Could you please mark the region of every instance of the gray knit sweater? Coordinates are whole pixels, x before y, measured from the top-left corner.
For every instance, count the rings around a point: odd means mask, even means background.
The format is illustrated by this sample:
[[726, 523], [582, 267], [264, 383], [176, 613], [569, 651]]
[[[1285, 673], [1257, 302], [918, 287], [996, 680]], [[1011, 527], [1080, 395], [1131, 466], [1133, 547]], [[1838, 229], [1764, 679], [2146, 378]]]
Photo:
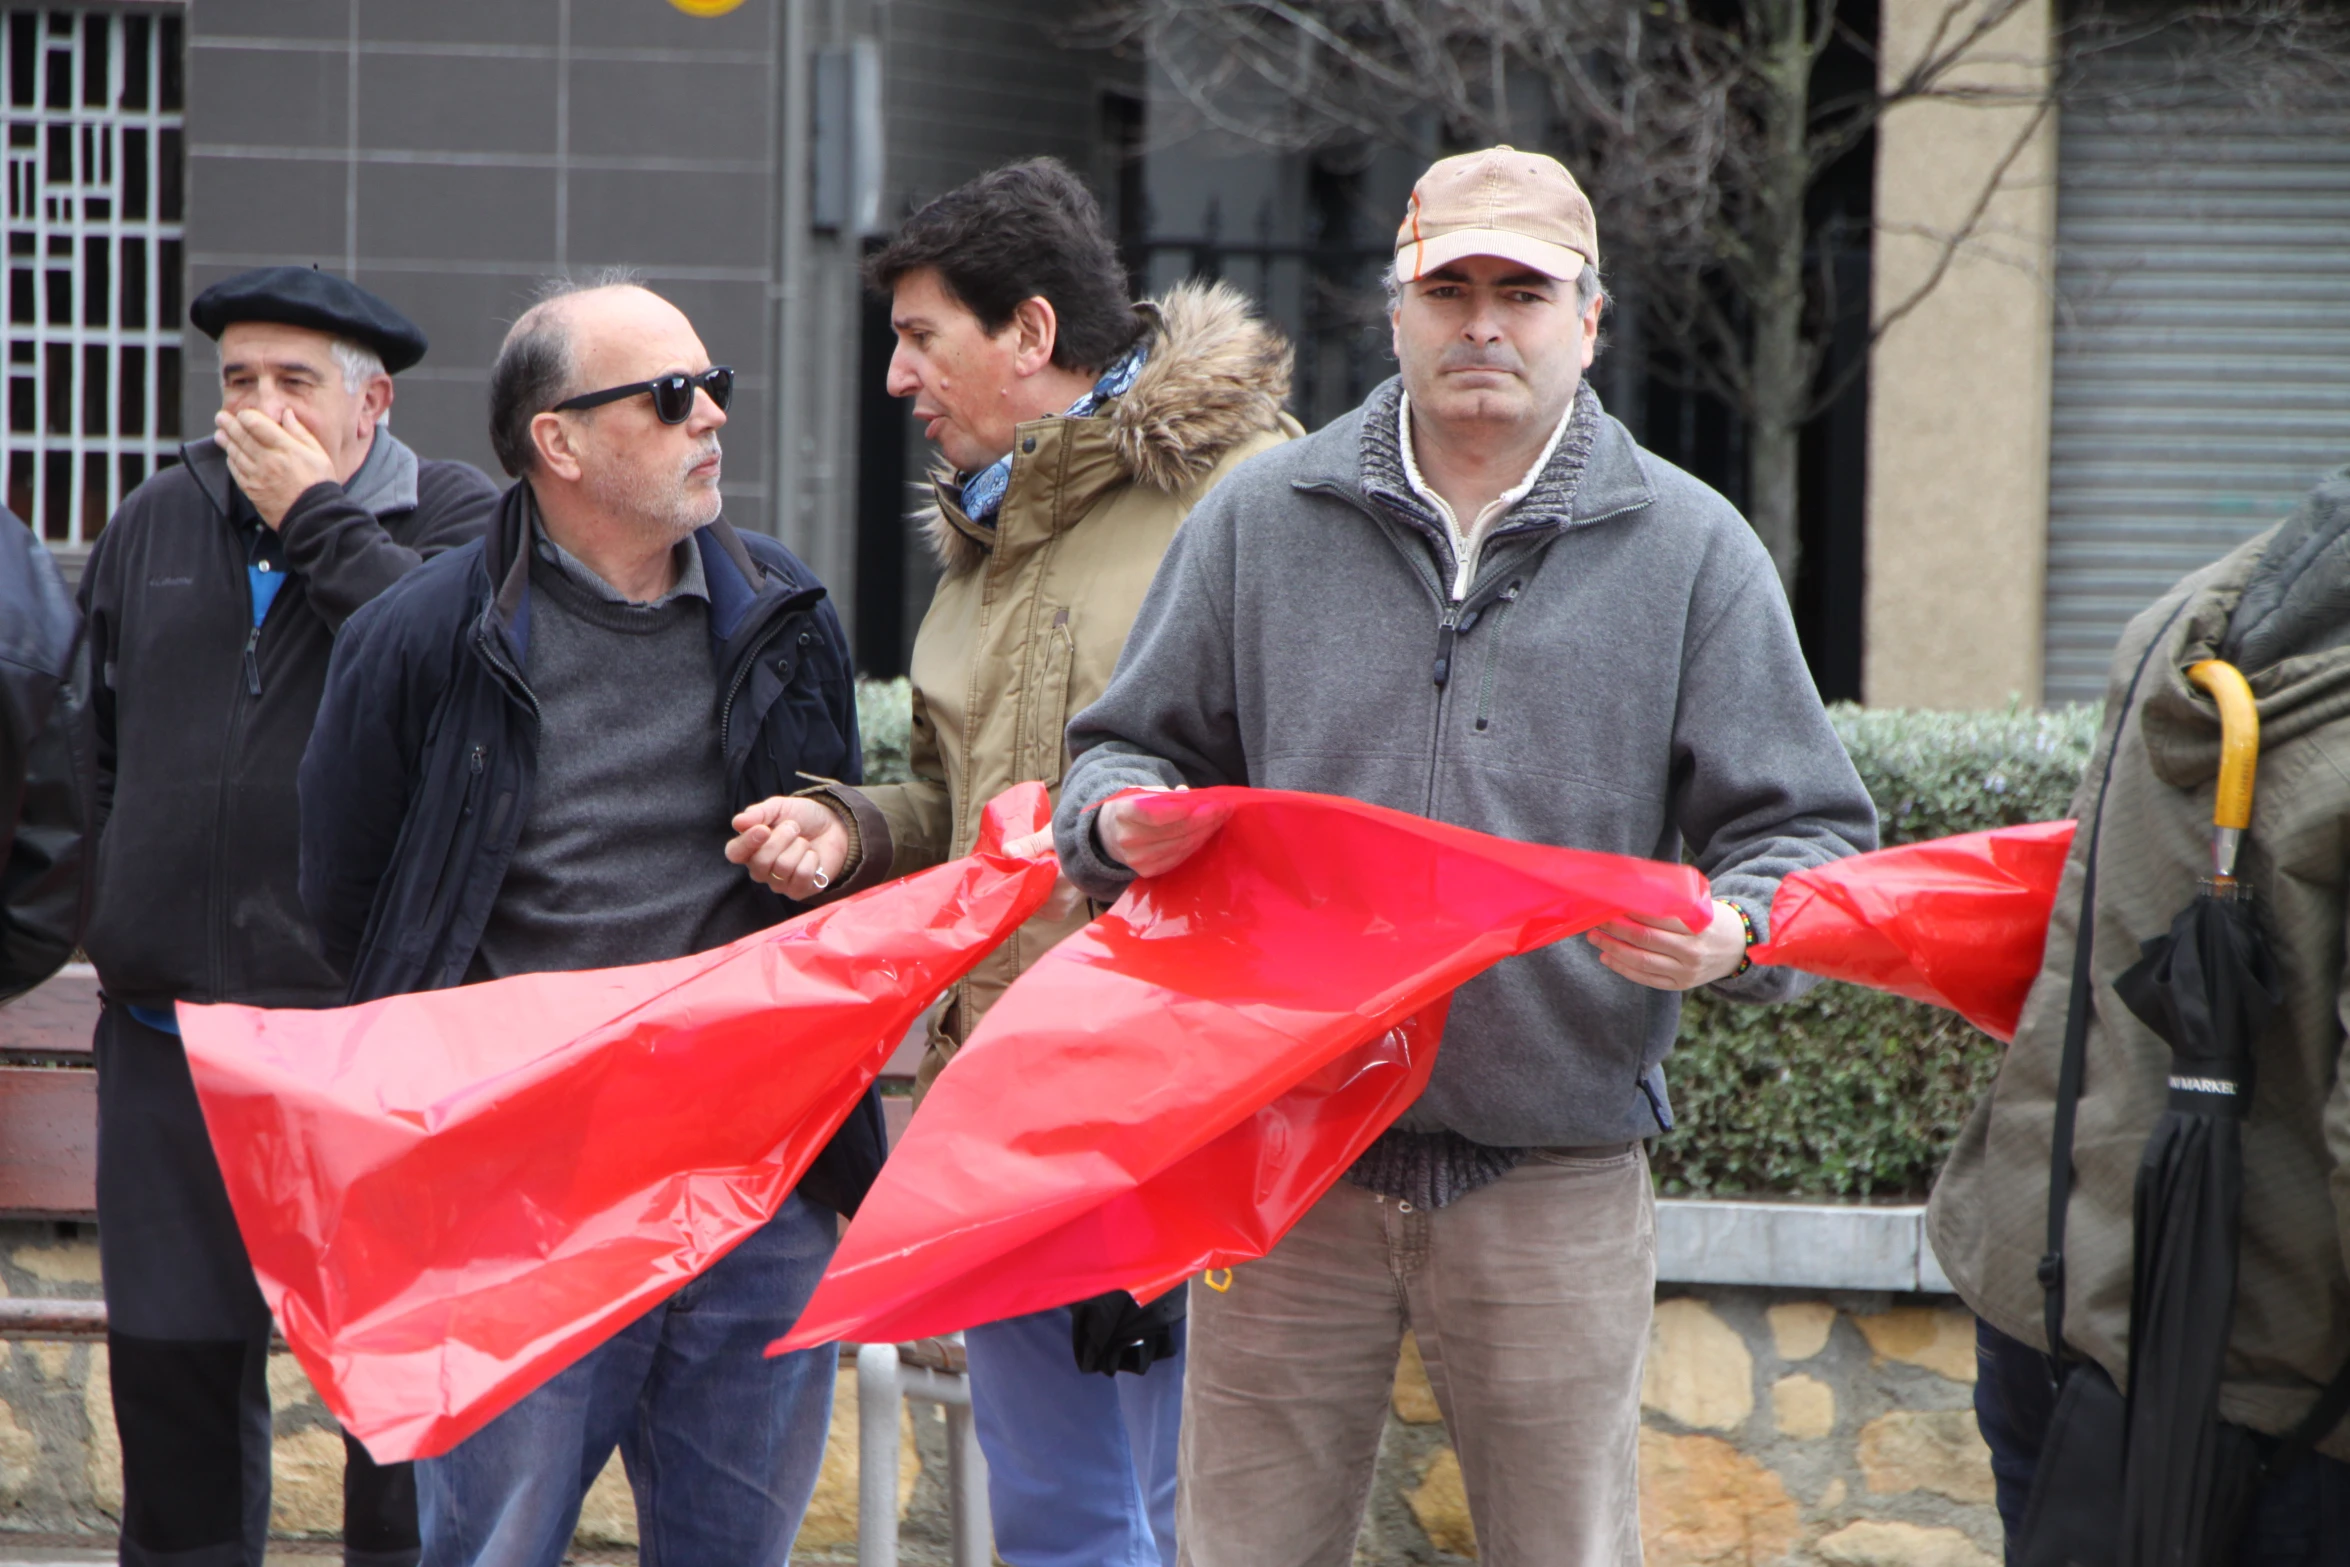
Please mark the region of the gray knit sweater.
[[632, 604], [560, 547], [541, 537], [531, 567], [532, 612], [525, 675], [542, 713], [533, 803], [481, 942], [470, 978], [621, 965], [680, 956], [726, 943], [770, 921], [759, 890], [723, 854], [732, 815], [715, 716], [717, 678], [710, 649], [707, 593], [699, 554], [689, 542], [679, 547], [680, 582], [654, 604]]

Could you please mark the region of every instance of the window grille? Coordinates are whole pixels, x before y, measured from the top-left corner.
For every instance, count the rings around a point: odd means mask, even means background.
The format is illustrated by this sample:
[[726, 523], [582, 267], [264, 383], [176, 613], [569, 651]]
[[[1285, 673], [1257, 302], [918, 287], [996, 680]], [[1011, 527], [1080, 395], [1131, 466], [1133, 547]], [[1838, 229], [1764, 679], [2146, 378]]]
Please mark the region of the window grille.
[[53, 543], [77, 546], [94, 540], [120, 499], [153, 471], [176, 461], [181, 429], [181, 335], [184, 217], [183, 18], [157, 9], [139, 11], [9, 9], [0, 39], [0, 80], [6, 90], [7, 378], [6, 502]]

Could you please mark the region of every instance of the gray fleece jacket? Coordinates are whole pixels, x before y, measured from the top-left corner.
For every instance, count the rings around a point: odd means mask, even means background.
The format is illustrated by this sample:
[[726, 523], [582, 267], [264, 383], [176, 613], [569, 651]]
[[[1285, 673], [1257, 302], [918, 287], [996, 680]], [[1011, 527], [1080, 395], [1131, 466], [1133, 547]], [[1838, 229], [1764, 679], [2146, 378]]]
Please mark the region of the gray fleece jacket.
[[[1784, 875], [1875, 846], [1874, 808], [1821, 709], [1768, 553], [1723, 497], [1639, 447], [1586, 387], [1543, 475], [1489, 536], [1466, 596], [1454, 602], [1450, 537], [1406, 480], [1397, 433], [1399, 382], [1389, 380], [1350, 416], [1243, 464], [1193, 511], [1161, 564], [1105, 695], [1075, 717], [1055, 830], [1063, 866], [1090, 896], [1114, 898], [1131, 875], [1101, 855], [1092, 820], [1104, 798], [1133, 785], [1247, 785], [1339, 794], [1514, 839], [1672, 860], [1688, 855], [1765, 935], [1771, 898]], [[1505, 961], [1458, 991], [1429, 1090], [1397, 1125], [1500, 1147], [1595, 1145], [1650, 1136], [1671, 1126], [1659, 1067], [1675, 1036], [1680, 998], [1618, 978], [1578, 939]], [[1740, 1001], [1786, 1000], [1810, 983], [1792, 970], [1758, 967], [1715, 988]]]

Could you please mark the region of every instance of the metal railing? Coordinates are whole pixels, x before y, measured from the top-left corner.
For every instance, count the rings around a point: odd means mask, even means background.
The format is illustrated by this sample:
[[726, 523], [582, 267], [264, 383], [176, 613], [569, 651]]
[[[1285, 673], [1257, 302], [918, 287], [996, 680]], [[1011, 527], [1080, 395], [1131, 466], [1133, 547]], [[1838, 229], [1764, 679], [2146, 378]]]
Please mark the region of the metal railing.
[[858, 1567], [897, 1567], [901, 1408], [908, 1398], [941, 1405], [947, 1430], [949, 1498], [953, 1567], [989, 1567], [995, 1556], [984, 1459], [976, 1438], [963, 1345], [955, 1340], [930, 1339], [903, 1345], [871, 1344], [856, 1349], [860, 1445]]

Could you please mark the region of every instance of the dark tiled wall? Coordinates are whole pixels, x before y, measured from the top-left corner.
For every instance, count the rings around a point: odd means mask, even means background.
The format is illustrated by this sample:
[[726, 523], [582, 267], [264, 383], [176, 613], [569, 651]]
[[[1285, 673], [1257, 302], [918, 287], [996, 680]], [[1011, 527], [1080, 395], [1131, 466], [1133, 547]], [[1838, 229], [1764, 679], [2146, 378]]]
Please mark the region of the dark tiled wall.
[[[695, 18], [660, 0], [193, 0], [189, 56], [190, 290], [248, 266], [293, 260], [343, 270], [410, 313], [430, 335], [433, 353], [399, 380], [394, 428], [424, 455], [468, 459], [495, 473], [485, 432], [485, 376], [499, 340], [539, 279], [562, 270], [631, 265], [692, 316], [713, 357], [743, 373], [727, 438], [729, 511], [739, 521], [769, 527], [769, 451], [780, 0], [748, 0], [725, 17]], [[189, 358], [188, 405], [196, 428], [217, 403], [213, 362], [199, 340]]]
[[1140, 66], [1074, 47], [1073, 26], [1088, 8], [1077, 0], [891, 0], [884, 13], [890, 147], [885, 215], [890, 221], [990, 167], [1041, 153], [1061, 157], [1107, 195], [1116, 177], [1107, 161], [1100, 96], [1111, 87], [1139, 90]]
[[[1058, 156], [1087, 178], [1107, 203], [1119, 184], [1103, 116], [1104, 93], [1141, 91], [1140, 63], [1074, 47], [1073, 23], [1089, 8], [1080, 0], [892, 0], [880, 13], [886, 64], [887, 172], [883, 209], [887, 223], [988, 169], [1039, 153]], [[930, 600], [939, 569], [917, 525], [909, 521], [900, 538], [902, 661]], [[904, 479], [918, 479], [933, 459], [919, 429], [908, 425]], [[927, 503], [925, 486], [906, 492], [916, 504]]]

